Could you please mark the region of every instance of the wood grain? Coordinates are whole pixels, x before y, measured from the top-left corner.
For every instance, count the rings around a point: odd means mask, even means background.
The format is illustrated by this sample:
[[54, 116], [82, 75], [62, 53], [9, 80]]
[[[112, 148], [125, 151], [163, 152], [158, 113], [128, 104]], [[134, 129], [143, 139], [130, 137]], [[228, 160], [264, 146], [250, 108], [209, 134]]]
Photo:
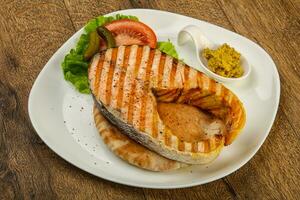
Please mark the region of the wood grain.
[[[0, 71], [1, 75], [0, 86], [0, 199], [145, 199], [149, 200], [164, 199], [300, 199], [300, 165], [299, 160], [300, 142], [300, 97], [299, 93], [300, 87], [299, 55], [300, 41], [300, 4], [299, 0], [232, 1], [224, 0], [192, 1], [178, 0], [174, 1], [162, 0], [147, 1], [142, 0], [110, 1], [90, 0], [80, 1], [76, 0], [52, 1], [7, 1], [1, 1], [0, 12]], [[40, 70], [51, 56], [72, 34], [78, 30], [90, 19], [96, 16], [126, 8], [149, 8], [165, 10], [191, 16], [195, 18], [208, 21], [239, 33], [251, 39], [261, 45], [272, 57], [277, 65], [280, 74], [282, 91], [280, 106], [276, 120], [269, 136], [260, 150], [246, 165], [236, 172], [224, 178], [205, 185], [185, 189], [169, 190], [158, 190], [134, 188], [117, 184], [103, 180], [88, 174], [66, 162], [49, 149], [39, 138], [33, 129], [28, 117], [27, 104], [30, 89]]]

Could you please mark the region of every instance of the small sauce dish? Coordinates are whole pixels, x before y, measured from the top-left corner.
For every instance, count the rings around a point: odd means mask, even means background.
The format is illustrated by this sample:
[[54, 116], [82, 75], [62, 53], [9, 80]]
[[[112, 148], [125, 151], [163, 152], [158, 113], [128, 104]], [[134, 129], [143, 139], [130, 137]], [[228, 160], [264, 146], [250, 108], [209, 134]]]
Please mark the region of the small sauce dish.
[[207, 61], [202, 55], [202, 51], [206, 48], [212, 49], [216, 49], [221, 45], [215, 44], [206, 38], [201, 31], [202, 30], [198, 27], [193, 25], [188, 25], [181, 30], [178, 35], [178, 45], [183, 45], [189, 41], [192, 41], [196, 49], [196, 56], [200, 66], [207, 75], [221, 82], [228, 83], [233, 82], [231, 83], [236, 82], [244, 80], [248, 77], [251, 71], [251, 67], [246, 59], [242, 54], [240, 58], [241, 62], [241, 68], [242, 66], [244, 72], [242, 76], [237, 78], [230, 78], [219, 75], [212, 71], [211, 70], [208, 66]]

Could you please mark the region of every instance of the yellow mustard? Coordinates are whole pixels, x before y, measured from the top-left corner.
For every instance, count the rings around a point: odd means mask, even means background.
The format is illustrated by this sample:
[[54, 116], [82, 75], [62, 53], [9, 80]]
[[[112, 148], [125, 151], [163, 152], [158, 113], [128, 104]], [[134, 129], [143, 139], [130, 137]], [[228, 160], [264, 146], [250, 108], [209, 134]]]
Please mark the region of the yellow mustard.
[[202, 51], [202, 56], [207, 59], [208, 65], [209, 68], [215, 73], [224, 77], [233, 78], [237, 78], [242, 76], [244, 72], [242, 67], [241, 64], [241, 59], [240, 61], [241, 54], [227, 44], [225, 43], [219, 47], [215, 50], [214, 50], [207, 48]]

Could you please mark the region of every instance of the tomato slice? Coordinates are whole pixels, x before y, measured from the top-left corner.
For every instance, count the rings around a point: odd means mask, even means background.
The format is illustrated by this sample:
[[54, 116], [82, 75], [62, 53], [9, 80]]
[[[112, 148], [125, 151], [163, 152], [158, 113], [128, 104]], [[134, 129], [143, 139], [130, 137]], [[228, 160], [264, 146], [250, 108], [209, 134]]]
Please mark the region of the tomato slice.
[[125, 45], [131, 45], [135, 44], [140, 45], [147, 45], [151, 47], [151, 48], [155, 48], [157, 43], [157, 39], [155, 34], [152, 29], [148, 26], [141, 22], [136, 21], [128, 19], [120, 19], [122, 20], [117, 20], [105, 25], [106, 28], [113, 33], [116, 42], [116, 46]]

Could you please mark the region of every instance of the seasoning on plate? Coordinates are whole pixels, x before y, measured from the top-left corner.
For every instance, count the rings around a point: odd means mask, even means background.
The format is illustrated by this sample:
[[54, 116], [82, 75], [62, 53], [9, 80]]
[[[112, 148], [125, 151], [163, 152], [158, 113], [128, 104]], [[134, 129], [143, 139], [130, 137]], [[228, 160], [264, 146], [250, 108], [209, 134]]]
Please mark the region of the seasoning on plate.
[[205, 48], [202, 52], [202, 56], [207, 59], [208, 66], [210, 70], [211, 70], [215, 73], [221, 76], [231, 78], [237, 78], [242, 76], [244, 72], [244, 71], [241, 65], [241, 54], [227, 44], [226, 43], [214, 50], [207, 48]]

